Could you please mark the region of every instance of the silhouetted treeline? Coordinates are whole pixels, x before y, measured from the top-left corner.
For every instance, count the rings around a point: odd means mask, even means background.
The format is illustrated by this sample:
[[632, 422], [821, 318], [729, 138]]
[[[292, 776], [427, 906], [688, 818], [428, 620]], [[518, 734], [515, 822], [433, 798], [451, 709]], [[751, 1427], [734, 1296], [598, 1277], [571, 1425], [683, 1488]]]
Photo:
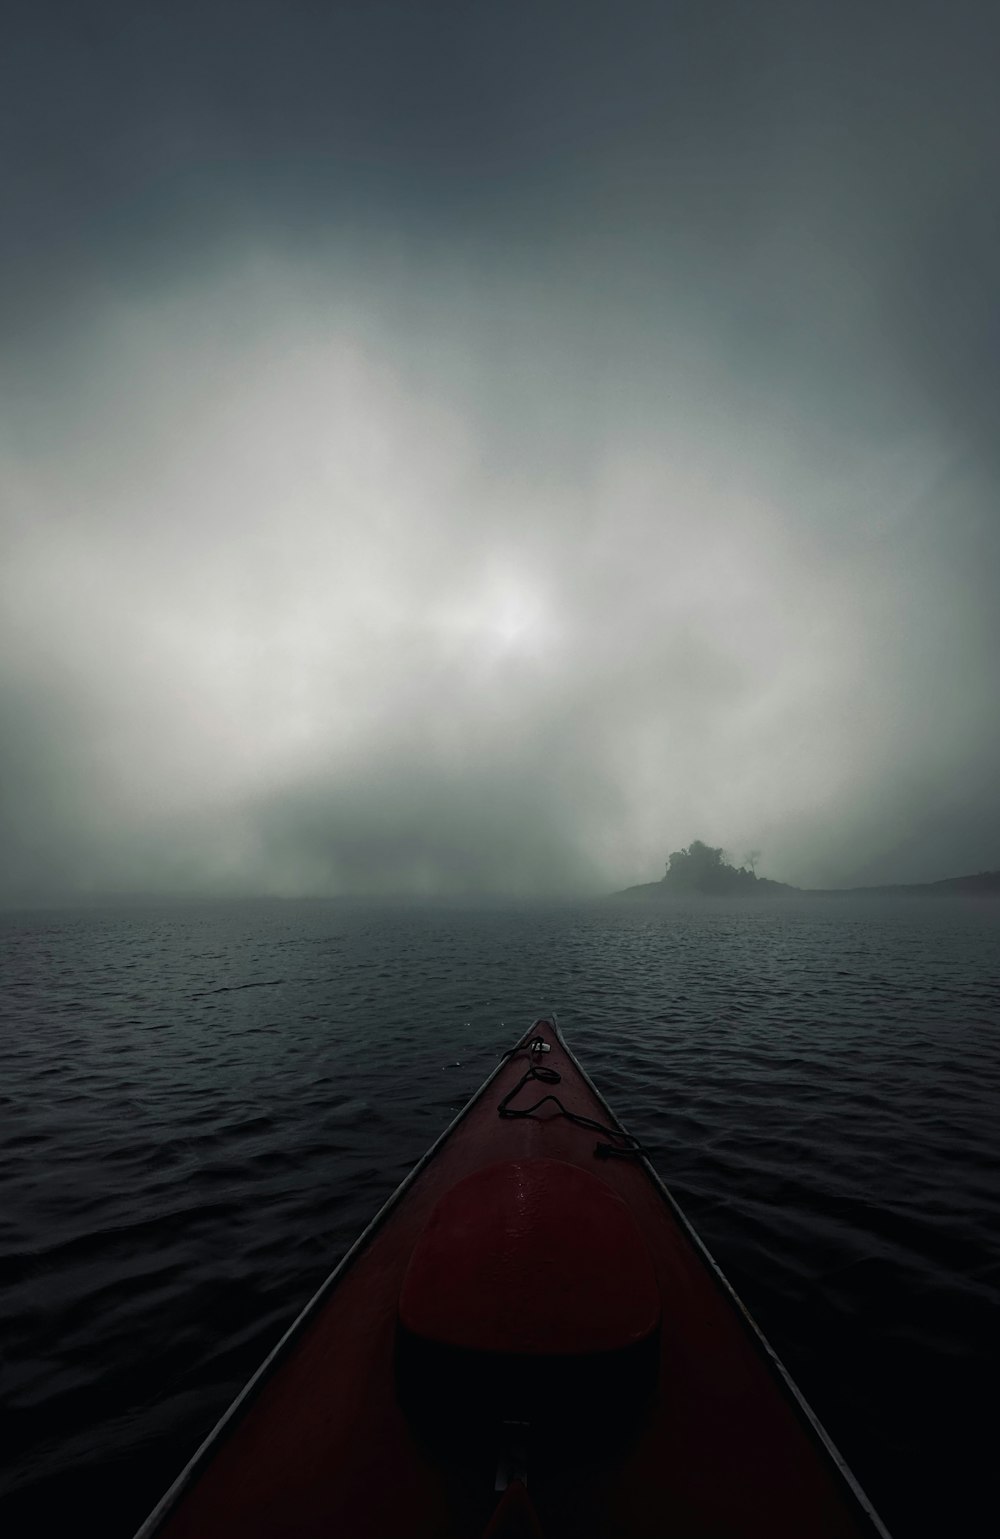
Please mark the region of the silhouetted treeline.
[[674, 891], [709, 893], [730, 893], [747, 892], [756, 888], [759, 880], [753, 870], [744, 866], [736, 867], [726, 862], [724, 849], [709, 846], [700, 840], [694, 840], [689, 847], [670, 853], [662, 885]]

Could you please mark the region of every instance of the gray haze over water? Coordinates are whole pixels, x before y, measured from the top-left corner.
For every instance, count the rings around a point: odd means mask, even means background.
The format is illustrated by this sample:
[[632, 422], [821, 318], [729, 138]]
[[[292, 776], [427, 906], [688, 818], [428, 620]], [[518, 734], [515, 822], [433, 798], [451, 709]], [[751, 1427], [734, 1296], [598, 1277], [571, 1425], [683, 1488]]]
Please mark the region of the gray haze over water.
[[919, 880], [1000, 865], [1000, 705], [996, 416], [1000, 398], [998, 22], [987, 4], [450, 4], [33, 4], [8, 10], [0, 95], [4, 228], [0, 276], [0, 899], [10, 902], [126, 891], [512, 893], [596, 890], [659, 876], [667, 852], [692, 838], [763, 853], [763, 873], [807, 885]]

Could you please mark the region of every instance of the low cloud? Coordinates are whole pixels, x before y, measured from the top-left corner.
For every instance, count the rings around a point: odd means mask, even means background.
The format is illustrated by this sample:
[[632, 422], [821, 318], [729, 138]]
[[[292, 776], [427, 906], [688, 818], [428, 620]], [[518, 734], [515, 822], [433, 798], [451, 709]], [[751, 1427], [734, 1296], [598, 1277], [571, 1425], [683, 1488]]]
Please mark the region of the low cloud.
[[1000, 718], [996, 414], [1000, 399], [990, 218], [1000, 142], [982, 8], [756, 6], [719, 24], [706, 8], [615, 7], [613, 22], [568, 8], [292, 8], [261, 1], [236, 29], [222, 0], [197, 14], [137, 12], [106, 30], [73, 11], [60, 31], [19, 15], [9, 51], [16, 67], [0, 100], [12, 236], [0, 257], [0, 397], [0, 895], [8, 902], [115, 891], [532, 893], [597, 890], [659, 875], [667, 852], [699, 836], [734, 853], [762, 849], [761, 871], [802, 884], [929, 878], [1000, 863]]

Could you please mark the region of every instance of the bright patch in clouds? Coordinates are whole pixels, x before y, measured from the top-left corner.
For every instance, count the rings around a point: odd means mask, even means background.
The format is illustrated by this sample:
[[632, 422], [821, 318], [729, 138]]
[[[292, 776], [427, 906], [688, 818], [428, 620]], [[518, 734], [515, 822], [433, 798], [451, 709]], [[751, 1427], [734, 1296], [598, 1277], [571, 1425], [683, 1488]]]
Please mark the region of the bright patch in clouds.
[[[518, 435], [486, 388], [474, 401], [416, 331], [392, 333], [341, 292], [321, 305], [292, 268], [106, 315], [80, 359], [104, 358], [104, 372], [63, 360], [62, 390], [42, 406], [27, 400], [0, 465], [4, 494], [3, 639], [7, 687], [34, 691], [67, 751], [66, 805], [80, 801], [79, 826], [101, 831], [110, 881], [143, 885], [137, 838], [191, 849], [185, 868], [197, 882], [217, 871], [254, 889], [338, 888], [376, 869], [384, 886], [442, 868], [444, 886], [543, 888], [555, 881], [606, 883], [660, 872], [665, 847], [695, 837], [780, 853], [783, 830], [830, 821], [887, 738], [892, 685], [899, 659], [890, 640], [927, 601], [926, 583], [896, 580], [906, 520], [885, 520], [896, 486], [866, 463], [841, 491], [846, 514], [831, 540], [802, 513], [823, 483], [799, 465], [777, 475], [778, 451], [725, 433], [666, 403], [654, 433], [630, 420], [595, 426], [586, 461], [549, 445], [512, 453]], [[865, 508], [880, 510], [879, 542], [870, 542]], [[864, 565], [842, 559], [862, 542]]]

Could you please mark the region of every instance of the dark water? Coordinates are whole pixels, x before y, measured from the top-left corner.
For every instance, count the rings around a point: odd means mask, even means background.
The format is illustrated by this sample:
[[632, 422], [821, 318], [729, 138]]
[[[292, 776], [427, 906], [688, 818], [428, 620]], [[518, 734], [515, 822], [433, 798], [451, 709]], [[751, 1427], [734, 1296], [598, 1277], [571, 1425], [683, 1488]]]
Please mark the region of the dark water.
[[556, 1009], [568, 1038], [622, 1119], [654, 1149], [656, 1163], [898, 1535], [984, 1532], [978, 1508], [992, 1509], [999, 1277], [996, 1123], [1000, 1102], [1000, 905], [952, 899], [686, 906], [655, 913], [613, 907], [510, 912], [362, 911], [321, 903], [0, 917], [0, 1466], [0, 1519], [9, 1534], [52, 1532], [67, 1503], [80, 1504], [107, 1539], [128, 1536], [285, 1326], [403, 1175], [534, 1015]]

